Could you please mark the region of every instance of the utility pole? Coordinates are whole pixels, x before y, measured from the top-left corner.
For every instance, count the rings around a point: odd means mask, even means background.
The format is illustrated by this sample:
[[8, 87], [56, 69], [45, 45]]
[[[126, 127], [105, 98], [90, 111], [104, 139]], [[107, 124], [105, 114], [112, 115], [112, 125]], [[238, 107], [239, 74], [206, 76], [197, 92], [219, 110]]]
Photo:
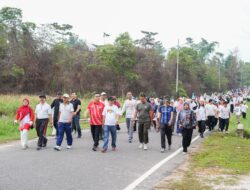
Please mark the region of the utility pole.
[[219, 63], [219, 91], [221, 91], [221, 71], [220, 60]]
[[177, 52], [177, 60], [176, 75], [176, 94], [178, 97], [178, 90], [179, 76], [179, 40], [178, 38]]

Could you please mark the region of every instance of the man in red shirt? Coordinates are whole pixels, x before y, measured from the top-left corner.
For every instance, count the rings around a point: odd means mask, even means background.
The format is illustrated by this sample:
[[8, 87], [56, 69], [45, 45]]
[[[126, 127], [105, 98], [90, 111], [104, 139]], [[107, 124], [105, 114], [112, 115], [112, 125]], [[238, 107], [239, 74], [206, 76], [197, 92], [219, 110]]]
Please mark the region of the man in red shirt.
[[94, 143], [92, 150], [95, 152], [99, 144], [99, 134], [100, 134], [102, 130], [103, 120], [102, 112], [103, 112], [105, 106], [100, 100], [100, 94], [95, 94], [94, 98], [89, 104], [86, 111], [85, 116], [86, 118], [89, 114], [90, 116], [90, 123], [92, 136]]

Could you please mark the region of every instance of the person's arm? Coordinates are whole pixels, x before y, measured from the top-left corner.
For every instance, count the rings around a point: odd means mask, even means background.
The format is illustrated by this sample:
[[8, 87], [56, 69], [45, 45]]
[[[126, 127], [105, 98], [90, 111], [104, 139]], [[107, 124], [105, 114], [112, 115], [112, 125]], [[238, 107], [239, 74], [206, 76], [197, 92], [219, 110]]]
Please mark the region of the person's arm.
[[50, 126], [52, 129], [53, 126], [52, 113], [50, 105], [48, 110], [49, 120]]
[[105, 107], [102, 113], [103, 118], [102, 125], [103, 126], [104, 126], [106, 118], [106, 109]]
[[121, 113], [122, 116], [125, 112], [126, 110], [126, 101], [125, 101], [122, 108]]
[[71, 113], [70, 114], [68, 123], [72, 123], [72, 119], [74, 114], [74, 109], [72, 103], [71, 106], [71, 111], [70, 109]]
[[168, 125], [171, 126], [173, 119], [173, 112], [172, 110], [170, 120]]
[[16, 113], [16, 114], [15, 118], [14, 123], [17, 123], [20, 117], [20, 115], [19, 108]]
[[149, 113], [151, 124], [153, 124], [153, 116], [154, 114], [152, 108], [149, 112]]
[[163, 113], [159, 112], [158, 125], [158, 129], [160, 129], [160, 124], [162, 116], [162, 114]]
[[51, 109], [53, 109], [55, 106], [55, 101], [54, 99], [51, 105]]
[[79, 111], [80, 111], [81, 107], [80, 103], [77, 107], [76, 111], [72, 113], [74, 113], [75, 116]]

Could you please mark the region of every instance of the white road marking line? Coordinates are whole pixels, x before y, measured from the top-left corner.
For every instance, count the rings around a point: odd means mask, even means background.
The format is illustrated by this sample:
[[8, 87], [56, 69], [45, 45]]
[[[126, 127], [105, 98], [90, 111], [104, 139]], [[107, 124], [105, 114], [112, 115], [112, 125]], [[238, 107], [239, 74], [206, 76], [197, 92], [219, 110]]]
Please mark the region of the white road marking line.
[[[183, 148], [181, 147], [169, 156], [164, 159], [155, 165], [141, 176], [134, 181], [134, 182], [127, 186], [124, 190], [131, 190], [135, 189], [138, 185], [151, 175], [163, 165], [169, 161], [171, 159], [177, 155], [181, 152]], [[201, 137], [198, 134], [191, 142], [193, 143], [194, 142]]]

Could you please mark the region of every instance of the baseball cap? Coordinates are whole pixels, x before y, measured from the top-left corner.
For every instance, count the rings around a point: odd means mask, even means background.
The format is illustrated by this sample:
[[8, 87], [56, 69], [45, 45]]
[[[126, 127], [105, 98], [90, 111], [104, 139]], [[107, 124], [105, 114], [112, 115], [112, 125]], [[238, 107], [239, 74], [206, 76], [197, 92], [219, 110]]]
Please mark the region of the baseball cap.
[[102, 91], [101, 96], [106, 95], [107, 95], [104, 91], [103, 93]]
[[108, 97], [108, 101], [112, 101], [115, 100], [113, 96], [109, 96], [111, 97]]
[[69, 94], [66, 93], [62, 95], [64, 96], [62, 97], [69, 98]]

